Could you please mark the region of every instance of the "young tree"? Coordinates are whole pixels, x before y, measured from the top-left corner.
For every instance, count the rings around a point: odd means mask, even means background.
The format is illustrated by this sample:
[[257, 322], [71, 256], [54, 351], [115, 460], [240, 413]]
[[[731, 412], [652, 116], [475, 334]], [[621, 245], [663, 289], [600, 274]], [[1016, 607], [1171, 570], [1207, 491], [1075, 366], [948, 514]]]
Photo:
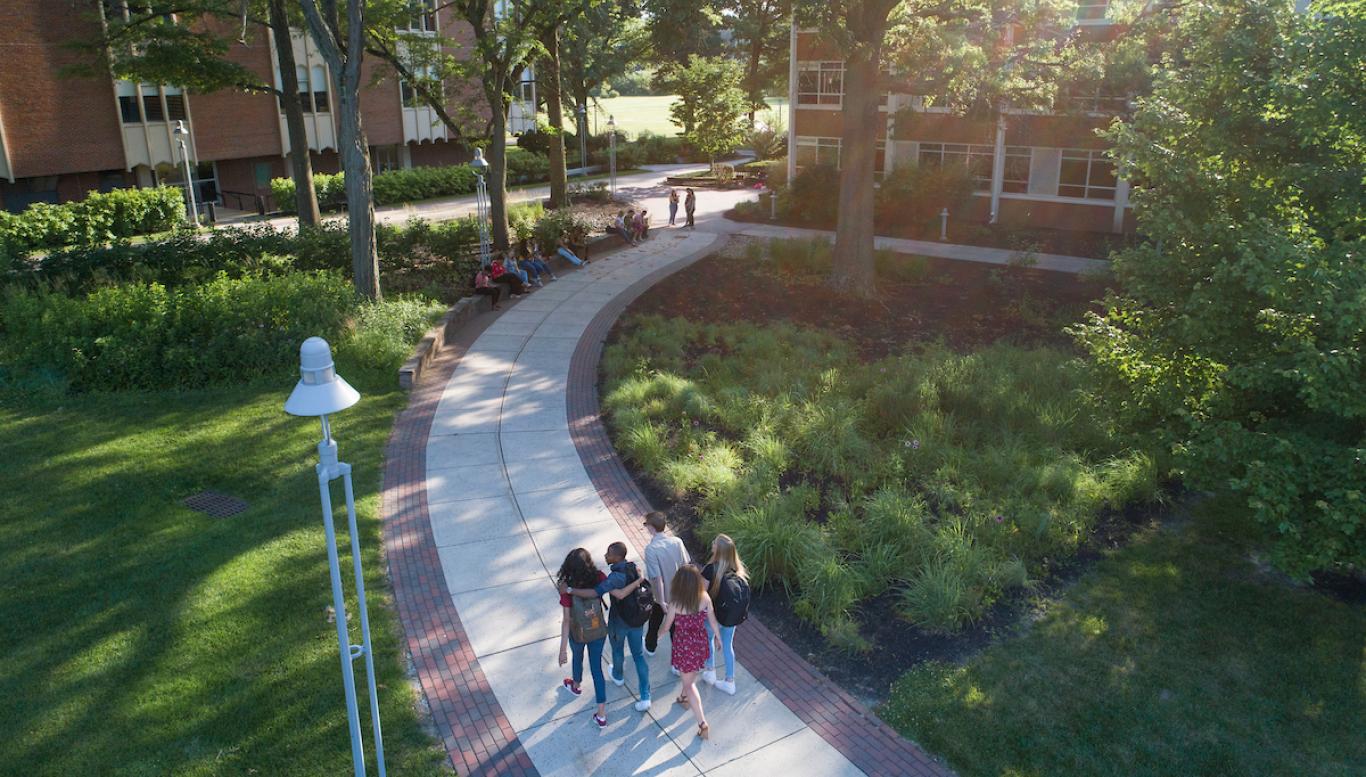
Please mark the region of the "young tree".
[[[168, 17], [165, 8], [141, 3], [105, 4], [102, 38], [88, 43], [90, 48], [107, 53], [109, 69], [115, 77], [137, 82], [172, 84], [198, 94], [229, 89], [271, 95], [279, 99], [284, 111], [291, 148], [304, 151], [290, 154], [300, 226], [316, 226], [320, 220], [292, 49], [289, 45], [289, 23], [283, 0], [258, 0], [244, 4], [239, 0], [184, 0], [174, 6], [175, 17]], [[286, 43], [275, 47], [281, 76], [281, 88], [276, 89], [263, 81], [260, 76], [230, 58], [232, 46], [245, 44], [249, 29], [263, 35], [266, 28], [273, 30], [276, 40]]]
[[353, 278], [357, 291], [368, 299], [377, 300], [381, 297], [375, 225], [372, 174], [367, 141], [360, 108], [361, 72], [366, 40], [366, 0], [347, 0], [347, 11], [344, 26], [335, 0], [321, 0], [321, 10], [317, 0], [301, 0], [304, 17], [311, 35], [329, 68], [338, 100], [337, 111], [340, 125], [339, 142], [348, 212]]
[[671, 105], [670, 111], [672, 123], [685, 128], [684, 137], [701, 152], [707, 154], [715, 175], [715, 156], [731, 151], [744, 140], [746, 124], [743, 120], [750, 104], [740, 84], [743, 78], [740, 65], [733, 60], [711, 59], [693, 56], [688, 67], [677, 72], [676, 82], [680, 99]]
[[1366, 10], [1360, 2], [1322, 3], [1301, 14], [1281, 0], [1211, 0], [1179, 10], [1175, 44], [1156, 75], [1152, 95], [1141, 100], [1134, 117], [1110, 130], [1122, 174], [1139, 183], [1132, 197], [1144, 243], [1115, 257], [1114, 265], [1121, 289], [1106, 302], [1106, 311], [1075, 330], [1102, 381], [1095, 396], [1124, 423], [1169, 447], [1191, 486], [1236, 497], [1267, 535], [1274, 564], [1297, 576], [1342, 564], [1366, 569], [1366, 265], [1362, 260], [1366, 239], [1366, 155], [1361, 62], [1366, 59]]

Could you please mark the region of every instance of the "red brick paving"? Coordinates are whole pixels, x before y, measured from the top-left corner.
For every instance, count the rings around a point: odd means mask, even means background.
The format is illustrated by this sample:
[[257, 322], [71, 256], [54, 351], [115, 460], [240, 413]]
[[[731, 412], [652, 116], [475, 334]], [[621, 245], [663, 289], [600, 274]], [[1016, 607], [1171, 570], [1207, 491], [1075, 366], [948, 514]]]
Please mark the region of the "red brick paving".
[[433, 721], [454, 768], [462, 775], [496, 775], [510, 777], [534, 777], [538, 774], [498, 702], [478, 664], [448, 591], [431, 528], [425, 494], [426, 444], [433, 416], [444, 388], [464, 352], [495, 317], [485, 314], [466, 325], [426, 372], [412, 392], [408, 407], [396, 418], [387, 447], [383, 483], [383, 541], [390, 579], [408, 650]]

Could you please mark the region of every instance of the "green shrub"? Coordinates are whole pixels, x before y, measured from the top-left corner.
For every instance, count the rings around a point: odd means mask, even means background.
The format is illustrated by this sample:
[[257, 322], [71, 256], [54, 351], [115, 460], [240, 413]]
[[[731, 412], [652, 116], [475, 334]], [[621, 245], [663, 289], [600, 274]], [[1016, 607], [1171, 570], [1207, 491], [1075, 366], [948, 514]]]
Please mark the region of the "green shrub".
[[[436, 167], [418, 167], [377, 173], [372, 178], [375, 205], [393, 205], [441, 197], [462, 195], [474, 192], [476, 184], [476, 175], [466, 164]], [[330, 174], [314, 173], [314, 183], [320, 208], [325, 210], [342, 207], [345, 203], [345, 188], [344, 173]], [[271, 180], [271, 189], [277, 210], [286, 213], [296, 213], [293, 179], [279, 178]]]
[[59, 205], [35, 203], [19, 214], [0, 211], [0, 254], [21, 257], [36, 250], [74, 246], [98, 246], [122, 238], [169, 230], [185, 219], [185, 202], [182, 190], [171, 187], [117, 189], [106, 193], [91, 192], [82, 200]]
[[832, 164], [809, 165], [798, 173], [779, 197], [779, 211], [786, 217], [815, 226], [830, 226], [834, 224], [838, 208], [839, 172]]
[[953, 563], [933, 559], [917, 573], [902, 594], [902, 611], [907, 619], [928, 631], [939, 633], [955, 633], [973, 621], [980, 612], [980, 598], [977, 591], [968, 580], [965, 572]]
[[443, 303], [418, 296], [404, 296], [376, 302], [364, 302], [354, 311], [352, 335], [341, 340], [336, 349], [336, 359], [342, 367], [354, 366], [392, 376], [412, 353], [414, 344], [438, 321], [447, 309]]
[[20, 371], [57, 373], [75, 391], [197, 387], [210, 384], [238, 382], [268, 375], [284, 375], [296, 366], [298, 343], [315, 334], [337, 342], [357, 299], [346, 279], [335, 273], [295, 273], [273, 276], [251, 274], [236, 278], [222, 274], [206, 283], [170, 289], [159, 284], [127, 284], [100, 289], [84, 297], [11, 289], [0, 308], [0, 343], [6, 362]]
[[808, 489], [795, 489], [738, 511], [723, 514], [705, 524], [707, 534], [725, 533], [731, 536], [743, 550], [745, 560], [754, 581], [761, 585], [776, 582], [789, 589], [797, 580], [798, 571], [804, 566], [822, 558], [829, 552], [821, 530], [805, 519], [805, 515], [814, 505], [815, 494]]
[[947, 207], [951, 214], [961, 212], [971, 198], [975, 186], [973, 174], [964, 165], [946, 165], [937, 167], [905, 165], [897, 167], [885, 176], [875, 195], [874, 219], [879, 226], [884, 227], [909, 223], [929, 228], [937, 224], [940, 210]]
[[768, 248], [770, 259], [778, 271], [791, 276], [802, 276], [823, 277], [829, 274], [832, 266], [832, 251], [830, 242], [823, 238], [778, 238], [770, 240]]

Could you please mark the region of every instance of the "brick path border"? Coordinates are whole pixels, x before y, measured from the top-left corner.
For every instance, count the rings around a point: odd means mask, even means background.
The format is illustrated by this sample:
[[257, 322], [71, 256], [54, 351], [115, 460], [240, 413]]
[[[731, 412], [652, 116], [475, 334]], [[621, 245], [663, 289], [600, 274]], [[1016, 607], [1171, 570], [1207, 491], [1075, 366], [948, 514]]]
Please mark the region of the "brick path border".
[[412, 391], [408, 406], [397, 415], [386, 447], [382, 491], [383, 541], [389, 576], [407, 650], [432, 719], [453, 767], [462, 775], [494, 775], [510, 777], [538, 777], [538, 773], [503, 711], [476, 659], [449, 592], [432, 531], [426, 498], [426, 444], [435, 412], [446, 385], [465, 351], [497, 317], [485, 314], [468, 322], [432, 363]]
[[[954, 773], [913, 743], [898, 734], [857, 701], [804, 660], [752, 615], [744, 625], [744, 638], [736, 641], [737, 660], [809, 727], [870, 777], [949, 777]], [[639, 517], [654, 509], [626, 469], [612, 445], [601, 420], [597, 388], [598, 366], [608, 332], [627, 306], [657, 281], [718, 250], [727, 238], [721, 234], [719, 242], [648, 275], [608, 302], [586, 329], [572, 357], [566, 393], [571, 437], [596, 491], [621, 528], [639, 551], [650, 540], [642, 525]]]

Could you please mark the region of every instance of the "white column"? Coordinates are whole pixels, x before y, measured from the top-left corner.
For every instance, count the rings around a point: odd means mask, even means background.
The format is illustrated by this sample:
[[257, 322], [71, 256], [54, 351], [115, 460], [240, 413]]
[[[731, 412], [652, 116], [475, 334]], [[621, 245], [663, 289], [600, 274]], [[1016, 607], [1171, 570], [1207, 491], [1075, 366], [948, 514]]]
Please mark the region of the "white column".
[[789, 79], [788, 112], [787, 145], [787, 179], [790, 183], [796, 175], [796, 130], [795, 126], [798, 80], [797, 46], [798, 32], [794, 14], [791, 18], [790, 34]]
[[998, 109], [994, 146], [991, 191], [990, 219], [988, 223], [995, 224], [999, 221], [1000, 197], [1002, 191], [1005, 156], [1005, 144], [1006, 124], [1004, 107]]
[[1130, 185], [1126, 179], [1118, 179], [1116, 187], [1115, 198], [1115, 206], [1112, 227], [1112, 231], [1117, 234], [1122, 233], [1123, 229], [1125, 214], [1128, 204]]

